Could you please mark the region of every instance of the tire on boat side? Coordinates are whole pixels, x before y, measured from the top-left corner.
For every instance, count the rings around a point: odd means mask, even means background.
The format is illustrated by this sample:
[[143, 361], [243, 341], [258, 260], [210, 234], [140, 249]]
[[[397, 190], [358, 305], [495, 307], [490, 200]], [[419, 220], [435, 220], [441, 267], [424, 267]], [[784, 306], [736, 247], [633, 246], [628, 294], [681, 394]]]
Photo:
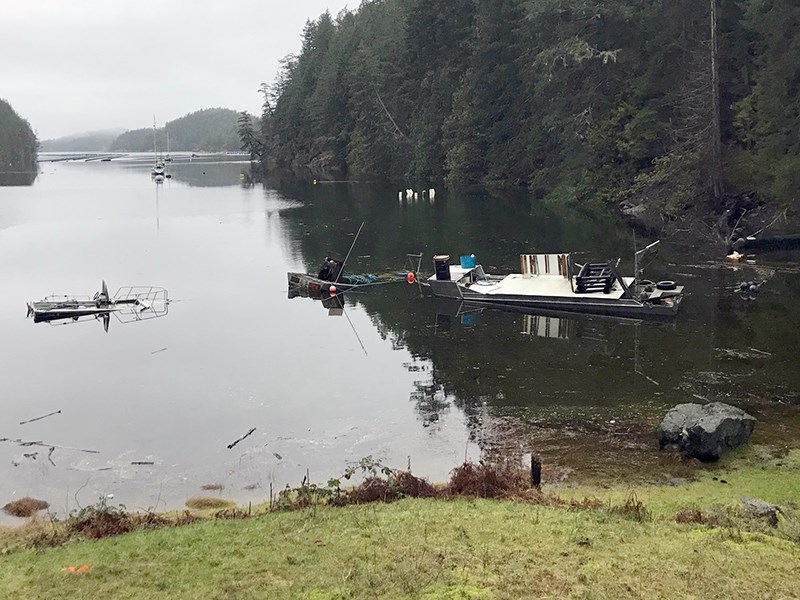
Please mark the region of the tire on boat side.
[[666, 281], [661, 281], [656, 284], [657, 289], [662, 290], [675, 290], [677, 286], [675, 281], [665, 280]]

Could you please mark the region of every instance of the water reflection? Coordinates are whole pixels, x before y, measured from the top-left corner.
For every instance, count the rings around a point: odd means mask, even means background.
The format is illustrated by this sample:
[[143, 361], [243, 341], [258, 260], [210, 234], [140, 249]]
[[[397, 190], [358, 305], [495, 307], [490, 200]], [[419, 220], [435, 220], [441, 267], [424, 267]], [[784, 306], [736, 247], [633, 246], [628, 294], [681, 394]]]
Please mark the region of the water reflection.
[[0, 187], [7, 186], [28, 186], [33, 185], [38, 175], [38, 171], [31, 171], [29, 172], [15, 172], [11, 173], [7, 172], [0, 172]]
[[[486, 449], [522, 443], [549, 449], [551, 459], [565, 460], [556, 448], [568, 448], [574, 468], [584, 469], [619, 464], [610, 448], [627, 456], [658, 460], [652, 431], [666, 410], [678, 402], [724, 400], [746, 408], [762, 420], [755, 440], [787, 439], [785, 423], [798, 421], [799, 371], [787, 368], [796, 349], [800, 309], [789, 300], [800, 279], [793, 269], [770, 272], [762, 265], [727, 266], [720, 259], [699, 263], [696, 249], [672, 245], [665, 239], [661, 253], [647, 268], [654, 281], [680, 275], [690, 293], [675, 323], [642, 323], [638, 320], [549, 313], [526, 314], [503, 311], [480, 311], [464, 302], [449, 303], [422, 297], [413, 285], [359, 294], [358, 300], [395, 347], [408, 349], [416, 359], [406, 367], [419, 377], [409, 397], [425, 429], [435, 429], [443, 416], [457, 411], [465, 415], [471, 439]], [[563, 207], [545, 206], [522, 193], [481, 191], [439, 193], [436, 203], [399, 201], [396, 190], [370, 185], [315, 186], [299, 182], [272, 182], [284, 194], [305, 199], [305, 204], [283, 212], [293, 250], [308, 269], [358, 222], [367, 222], [357, 249], [354, 269], [367, 272], [400, 268], [407, 253], [414, 251], [430, 256], [444, 249], [455, 249], [456, 255], [476, 253], [484, 263], [501, 272], [513, 266], [518, 253], [577, 249], [596, 256], [623, 257], [622, 269], [633, 270], [634, 237], [628, 228], [613, 219]], [[763, 282], [757, 302], [742, 299], [737, 291], [742, 280]], [[639, 247], [652, 240], [638, 240]]]
[[[402, 467], [411, 455], [416, 472], [440, 481], [467, 454], [541, 450], [546, 462], [584, 471], [610, 464], [634, 470], [645, 459], [658, 463], [653, 424], [668, 406], [694, 399], [731, 401], [758, 416], [757, 441], [792, 441], [800, 392], [800, 372], [794, 367], [800, 327], [800, 308], [790, 300], [800, 294], [800, 274], [783, 263], [761, 276], [751, 266], [698, 261], [695, 250], [666, 244], [647, 276], [679, 275], [690, 293], [674, 325], [574, 316], [473, 309], [465, 305], [444, 307], [401, 279], [327, 300], [299, 299], [287, 291], [287, 272], [317, 272], [319, 258], [347, 252], [360, 223], [366, 223], [348, 262], [348, 272], [382, 274], [407, 270], [409, 253], [475, 253], [484, 264], [509, 271], [521, 253], [580, 249], [602, 257], [630, 257], [634, 242], [628, 229], [607, 216], [593, 216], [577, 209], [546, 206], [519, 192], [437, 192], [436, 202], [399, 203], [393, 186], [274, 181], [264, 186], [244, 184], [241, 164], [228, 163], [211, 177], [206, 165], [196, 162], [172, 165], [173, 178], [157, 186], [149, 179], [150, 158], [140, 164], [117, 162], [51, 165], [34, 187], [8, 189], [0, 213], [0, 268], [5, 286], [0, 305], [0, 358], [6, 368], [3, 437], [101, 451], [92, 455], [59, 448], [50, 461], [29, 459], [15, 444], [0, 443], [0, 476], [10, 489], [54, 500], [90, 481], [79, 500], [87, 504], [106, 492], [130, 506], [177, 505], [209, 483], [224, 483], [226, 496], [260, 500], [268, 487], [299, 483], [308, 467], [315, 482], [340, 474], [344, 464], [370, 454]], [[46, 290], [92, 289], [101, 275], [124, 281], [167, 282], [181, 307], [167, 318], [105, 336], [96, 327], [32, 328], [20, 315], [21, 302]], [[756, 301], [743, 301], [733, 289], [743, 280], [766, 280]], [[60, 415], [25, 426], [16, 423], [61, 408]], [[254, 433], [231, 450], [226, 445], [255, 426]]]
[[319, 302], [328, 312], [328, 316], [333, 316], [338, 317], [344, 315], [345, 302], [344, 293], [332, 294], [322, 291], [319, 287], [315, 288], [306, 287], [290, 286], [287, 295], [289, 299], [296, 298], [308, 298]]

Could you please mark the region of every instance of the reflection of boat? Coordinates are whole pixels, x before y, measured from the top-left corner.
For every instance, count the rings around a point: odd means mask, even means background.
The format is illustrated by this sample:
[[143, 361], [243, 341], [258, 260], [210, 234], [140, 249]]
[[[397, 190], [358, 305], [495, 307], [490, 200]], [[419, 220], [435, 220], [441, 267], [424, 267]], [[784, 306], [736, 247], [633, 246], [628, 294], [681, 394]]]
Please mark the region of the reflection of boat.
[[102, 291], [95, 293], [94, 297], [69, 295], [50, 295], [39, 301], [29, 302], [27, 306], [29, 317], [33, 317], [34, 322], [75, 322], [87, 317], [102, 320], [106, 331], [108, 330], [109, 316], [113, 313], [121, 323], [145, 320], [164, 316], [168, 311], [169, 300], [167, 290], [158, 287], [146, 286], [129, 286], [119, 288], [113, 297], [109, 295], [105, 281], [102, 282]]
[[324, 292], [318, 289], [314, 292], [314, 288], [311, 289], [307, 288], [290, 287], [288, 291], [288, 299], [299, 297], [311, 298], [314, 300], [319, 300], [324, 308], [328, 308], [328, 316], [342, 316], [344, 312], [344, 298], [342, 293], [330, 295], [326, 289]]
[[[464, 256], [459, 266], [451, 266], [447, 255], [434, 256], [435, 274], [425, 281], [433, 295], [441, 298], [462, 299], [474, 304], [634, 317], [669, 317], [675, 314], [683, 297], [684, 288], [669, 280], [656, 283], [639, 279], [639, 258], [656, 247], [657, 242], [636, 253], [636, 277], [622, 277], [617, 270], [618, 261], [599, 263], [574, 264], [569, 254], [521, 255], [521, 273], [502, 276], [486, 274], [481, 266], [475, 263], [474, 257]], [[571, 274], [575, 266], [579, 267], [576, 274]]]
[[544, 317], [558, 319], [609, 321], [627, 324], [638, 324], [642, 322], [641, 318], [616, 315], [595, 314], [565, 310], [557, 310], [545, 309], [527, 306], [478, 302], [474, 302], [467, 300], [436, 297], [436, 314], [461, 317], [465, 315], [480, 313], [487, 310], [506, 312], [523, 315], [527, 317]]

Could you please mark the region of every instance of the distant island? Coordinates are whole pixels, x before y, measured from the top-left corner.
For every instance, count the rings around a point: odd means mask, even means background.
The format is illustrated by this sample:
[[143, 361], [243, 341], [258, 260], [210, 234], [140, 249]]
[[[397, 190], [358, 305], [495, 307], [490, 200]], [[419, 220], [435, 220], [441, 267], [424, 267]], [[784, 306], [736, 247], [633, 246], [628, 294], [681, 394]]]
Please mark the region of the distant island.
[[[222, 108], [209, 108], [190, 113], [182, 117], [166, 123], [165, 127], [156, 129], [157, 144], [159, 151], [191, 151], [216, 152], [239, 151], [241, 145], [237, 132], [237, 122], [239, 115], [238, 111]], [[113, 141], [108, 149], [113, 152], [145, 152], [153, 150], [153, 129], [150, 127], [128, 131], [120, 135]]]
[[37, 157], [38, 141], [28, 121], [19, 116], [7, 101], [0, 99], [0, 185], [30, 185], [35, 179], [38, 172]]
[[125, 133], [126, 129], [113, 129], [109, 130], [93, 131], [74, 134], [54, 139], [43, 140], [40, 145], [40, 152], [101, 152], [108, 151], [113, 143], [121, 134]]
[[[210, 108], [196, 111], [174, 120], [168, 122], [162, 127], [156, 129], [156, 142], [159, 152], [177, 151], [223, 152], [239, 151], [241, 146], [237, 130], [238, 111], [222, 108]], [[55, 139], [44, 140], [39, 151], [48, 152], [152, 152], [154, 144], [152, 126], [133, 130], [118, 129], [78, 133]]]

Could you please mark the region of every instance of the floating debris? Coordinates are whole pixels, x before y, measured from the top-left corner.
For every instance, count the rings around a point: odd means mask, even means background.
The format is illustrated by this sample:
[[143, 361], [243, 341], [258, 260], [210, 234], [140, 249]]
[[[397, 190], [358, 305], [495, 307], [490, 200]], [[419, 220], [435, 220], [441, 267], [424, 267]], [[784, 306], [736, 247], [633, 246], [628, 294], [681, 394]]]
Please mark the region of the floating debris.
[[256, 429], [257, 428], [253, 427], [244, 435], [237, 439], [226, 447], [229, 449], [231, 449], [235, 446], [240, 442], [252, 434]]
[[41, 420], [48, 417], [58, 414], [61, 414], [62, 411], [59, 408], [59, 410], [52, 412], [42, 416], [23, 421], [22, 421], [18, 424], [22, 425]]

